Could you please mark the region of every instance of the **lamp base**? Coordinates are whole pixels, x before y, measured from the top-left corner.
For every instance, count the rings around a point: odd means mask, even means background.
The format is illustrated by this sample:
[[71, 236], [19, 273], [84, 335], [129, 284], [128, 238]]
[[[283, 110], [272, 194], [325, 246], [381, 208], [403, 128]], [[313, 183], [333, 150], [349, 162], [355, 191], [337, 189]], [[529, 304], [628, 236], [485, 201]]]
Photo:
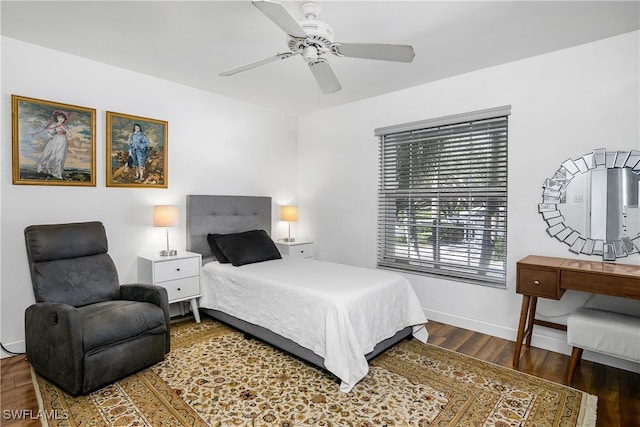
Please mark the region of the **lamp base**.
[[159, 253], [160, 256], [176, 256], [177, 254], [177, 250], [161, 250]]
[[282, 241], [285, 242], [295, 242], [295, 238], [283, 238]]

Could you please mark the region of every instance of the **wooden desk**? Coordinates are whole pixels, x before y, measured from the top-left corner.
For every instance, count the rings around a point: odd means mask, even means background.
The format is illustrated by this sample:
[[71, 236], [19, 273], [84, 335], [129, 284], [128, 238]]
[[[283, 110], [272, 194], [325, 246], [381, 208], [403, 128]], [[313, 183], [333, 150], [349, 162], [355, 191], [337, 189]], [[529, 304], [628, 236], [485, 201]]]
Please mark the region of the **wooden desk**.
[[514, 355], [513, 365], [516, 369], [519, 363], [523, 340], [526, 340], [525, 345], [530, 348], [533, 328], [534, 324], [566, 331], [566, 325], [534, 319], [538, 297], [559, 300], [567, 289], [629, 298], [640, 299], [640, 266], [601, 262], [530, 255], [517, 262], [516, 292], [523, 295], [519, 324]]

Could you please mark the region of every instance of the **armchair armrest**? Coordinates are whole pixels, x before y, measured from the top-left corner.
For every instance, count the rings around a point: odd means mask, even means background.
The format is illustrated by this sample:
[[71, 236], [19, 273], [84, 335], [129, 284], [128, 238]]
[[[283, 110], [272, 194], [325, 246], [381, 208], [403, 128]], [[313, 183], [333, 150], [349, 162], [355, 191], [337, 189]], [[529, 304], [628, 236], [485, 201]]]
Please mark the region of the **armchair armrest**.
[[[27, 359], [33, 365], [35, 370], [50, 378], [62, 378], [63, 386], [73, 393], [78, 394], [82, 389], [83, 359], [84, 355], [82, 331], [79, 314], [75, 307], [63, 303], [49, 302], [41, 302], [29, 306], [25, 311], [25, 339]], [[68, 371], [61, 373], [61, 369]]]
[[165, 353], [170, 352], [170, 312], [168, 300], [168, 296], [166, 288], [160, 286], [148, 284], [128, 284], [120, 286], [120, 290], [121, 298], [125, 300], [148, 302], [156, 305], [162, 309], [165, 315], [165, 320], [167, 328], [166, 337], [166, 344]]

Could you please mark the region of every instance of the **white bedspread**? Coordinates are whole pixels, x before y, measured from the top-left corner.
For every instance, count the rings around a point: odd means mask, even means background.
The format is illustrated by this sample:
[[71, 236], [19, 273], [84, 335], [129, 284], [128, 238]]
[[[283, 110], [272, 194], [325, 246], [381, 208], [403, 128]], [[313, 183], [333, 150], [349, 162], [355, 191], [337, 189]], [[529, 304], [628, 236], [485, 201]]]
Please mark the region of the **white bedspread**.
[[340, 390], [347, 393], [367, 374], [369, 369], [365, 354], [371, 352], [376, 344], [408, 326], [414, 326], [414, 337], [426, 343], [428, 334], [424, 325], [427, 321], [416, 295], [407, 279], [393, 272], [355, 267], [333, 263], [289, 257], [237, 267], [212, 261], [203, 266], [203, 283], [200, 307], [217, 310], [268, 329], [299, 344], [324, 358], [326, 368], [341, 380]]

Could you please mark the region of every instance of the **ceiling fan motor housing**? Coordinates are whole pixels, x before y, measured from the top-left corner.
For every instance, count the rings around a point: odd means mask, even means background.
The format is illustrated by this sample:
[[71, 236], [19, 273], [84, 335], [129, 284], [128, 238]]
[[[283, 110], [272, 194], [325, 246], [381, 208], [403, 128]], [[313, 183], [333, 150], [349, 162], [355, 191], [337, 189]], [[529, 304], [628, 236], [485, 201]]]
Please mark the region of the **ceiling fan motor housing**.
[[332, 44], [334, 40], [334, 36], [332, 28], [324, 22], [312, 19], [298, 21], [300, 25], [308, 35], [307, 38], [303, 38], [289, 37], [288, 46], [291, 51], [295, 53], [302, 51], [304, 57], [304, 49], [309, 46], [315, 47], [320, 55], [329, 52]]

